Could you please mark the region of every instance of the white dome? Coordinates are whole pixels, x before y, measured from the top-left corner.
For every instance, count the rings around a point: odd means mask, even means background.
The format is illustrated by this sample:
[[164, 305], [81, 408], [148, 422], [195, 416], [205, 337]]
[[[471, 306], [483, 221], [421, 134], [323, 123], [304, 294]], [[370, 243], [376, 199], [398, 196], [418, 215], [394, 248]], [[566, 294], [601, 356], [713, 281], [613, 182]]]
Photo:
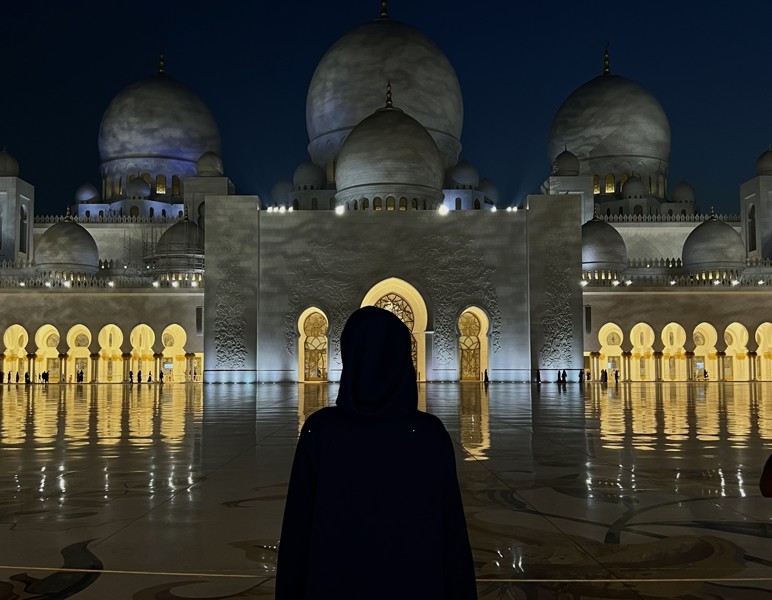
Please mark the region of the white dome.
[[126, 188], [126, 196], [132, 198], [148, 198], [151, 192], [149, 184], [145, 180], [140, 177], [136, 177], [127, 183]]
[[648, 195], [646, 185], [638, 177], [634, 176], [626, 180], [623, 186], [622, 193], [624, 199], [635, 199], [646, 198]]
[[364, 24], [337, 41], [320, 60], [309, 86], [306, 105], [306, 123], [310, 142], [308, 148], [312, 161], [324, 168], [340, 150], [343, 142], [352, 129], [382, 104], [382, 91], [389, 80], [392, 84], [397, 105], [422, 124], [434, 139], [442, 155], [445, 167], [455, 164], [461, 148], [460, 141], [463, 122], [463, 103], [460, 86], [455, 71], [443, 52], [423, 34], [408, 25], [385, 17]]
[[377, 110], [352, 130], [341, 150], [336, 165], [336, 181], [338, 193], [358, 187], [395, 184], [438, 191], [442, 189], [444, 170], [441, 156], [433, 139], [419, 122], [399, 109], [390, 107]]
[[10, 153], [3, 149], [0, 153], [0, 177], [18, 177], [19, 173], [19, 165], [17, 160]]
[[293, 184], [285, 179], [276, 183], [273, 187], [270, 194], [271, 205], [278, 206], [286, 206], [289, 202], [289, 195], [294, 189]]
[[553, 163], [553, 173], [557, 176], [578, 176], [580, 172], [580, 163], [576, 155], [566, 149], [559, 154], [558, 154]]
[[35, 249], [35, 267], [37, 271], [71, 272], [92, 274], [97, 272], [99, 267], [99, 258], [97, 245], [90, 233], [83, 227], [68, 218], [67, 220], [56, 223], [46, 230], [40, 238]]
[[220, 157], [217, 153], [210, 151], [201, 155], [197, 161], [196, 170], [198, 176], [211, 176], [215, 177], [222, 176], [224, 173], [223, 163]]
[[690, 184], [684, 181], [680, 181], [675, 187], [671, 195], [671, 200], [675, 203], [694, 203], [695, 199], [694, 191]]
[[293, 176], [293, 185], [296, 190], [305, 189], [322, 189], [326, 183], [326, 177], [324, 171], [318, 166], [310, 162], [302, 162], [295, 170]]
[[757, 159], [755, 167], [757, 176], [767, 176], [772, 175], [772, 149], [768, 149], [760, 155]]
[[625, 243], [621, 235], [612, 225], [595, 218], [582, 225], [582, 267], [584, 271], [595, 270], [607, 270], [621, 272], [627, 267], [628, 257]]
[[75, 198], [76, 202], [81, 203], [92, 203], [99, 202], [99, 194], [97, 188], [93, 185], [89, 183], [84, 183], [76, 189]]
[[479, 191], [483, 193], [485, 198], [487, 198], [492, 201], [494, 205], [498, 203], [499, 199], [499, 191], [493, 182], [487, 179], [480, 180], [480, 182], [478, 187]]
[[741, 236], [733, 227], [712, 217], [693, 230], [685, 240], [682, 252], [682, 261], [684, 269], [690, 273], [697, 273], [717, 269], [727, 269], [740, 270], [745, 268], [745, 248]]
[[458, 189], [469, 189], [467, 188], [477, 189], [480, 180], [478, 171], [476, 167], [468, 161], [463, 160], [448, 170], [448, 182], [451, 188]]

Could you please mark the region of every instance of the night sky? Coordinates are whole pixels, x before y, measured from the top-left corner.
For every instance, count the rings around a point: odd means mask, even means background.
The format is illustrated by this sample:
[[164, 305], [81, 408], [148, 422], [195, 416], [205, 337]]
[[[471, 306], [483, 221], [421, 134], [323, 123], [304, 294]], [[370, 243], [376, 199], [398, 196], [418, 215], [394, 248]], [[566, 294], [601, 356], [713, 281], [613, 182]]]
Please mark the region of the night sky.
[[[663, 105], [671, 123], [670, 191], [680, 179], [692, 183], [701, 211], [737, 213], [739, 185], [754, 176], [754, 159], [772, 143], [772, 3], [711, 3], [683, 2], [616, 3], [390, 0], [390, 15], [423, 31], [448, 55], [461, 83], [465, 107], [462, 156], [499, 187], [502, 205], [520, 203], [527, 193], [535, 193], [549, 172], [546, 142], [552, 117], [564, 99], [578, 86], [601, 73], [604, 41], [611, 41], [611, 72], [633, 79], [651, 91]], [[103, 113], [112, 98], [125, 87], [156, 72], [160, 48], [164, 49], [167, 73], [194, 89], [210, 107], [221, 128], [225, 169], [240, 194], [258, 194], [266, 201], [276, 180], [291, 178], [295, 166], [306, 158], [305, 98], [308, 85], [319, 58], [338, 38], [379, 13], [379, 0], [288, 1], [281, 3], [238, 0], [130, 2], [7, 2], [3, 8], [3, 84], [0, 96], [0, 141], [20, 162], [21, 177], [36, 186], [37, 214], [63, 213], [79, 184], [88, 181], [100, 188], [97, 131]]]

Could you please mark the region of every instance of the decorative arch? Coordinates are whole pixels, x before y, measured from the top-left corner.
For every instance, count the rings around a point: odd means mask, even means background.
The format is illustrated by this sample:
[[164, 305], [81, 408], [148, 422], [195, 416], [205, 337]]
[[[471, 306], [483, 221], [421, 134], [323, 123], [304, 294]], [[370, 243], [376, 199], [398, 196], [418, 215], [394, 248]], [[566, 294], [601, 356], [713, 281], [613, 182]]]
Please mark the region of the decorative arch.
[[313, 306], [303, 311], [298, 319], [297, 326], [299, 334], [298, 349], [298, 382], [322, 382], [328, 380], [329, 340], [328, 336], [329, 330], [329, 321], [323, 310]]
[[[413, 340], [414, 358], [417, 380], [422, 381], [426, 379], [426, 359], [425, 340], [428, 321], [428, 314], [425, 302], [419, 292], [409, 283], [396, 277], [392, 277], [375, 284], [366, 294], [360, 306], [379, 306], [394, 313], [407, 325], [411, 332]], [[398, 301], [403, 300], [404, 305]], [[405, 309], [409, 307], [409, 312]]]
[[646, 323], [638, 323], [631, 329], [630, 338], [633, 347], [632, 351], [630, 380], [635, 381], [653, 381], [655, 378], [655, 363], [653, 353], [653, 345], [655, 341], [655, 333], [651, 326]]
[[4, 352], [4, 363], [3, 367], [4, 371], [2, 381], [8, 381], [8, 375], [10, 372], [11, 381], [15, 381], [16, 373], [20, 373], [20, 380], [27, 371], [27, 347], [29, 343], [29, 335], [25, 328], [18, 324], [14, 324], [6, 329], [3, 336]]
[[708, 379], [712, 376], [718, 379], [718, 367], [716, 346], [718, 338], [718, 333], [714, 326], [706, 322], [697, 325], [693, 331], [693, 341], [695, 346], [694, 355], [694, 367], [695, 371], [693, 379]]
[[764, 381], [768, 381], [772, 380], [772, 323], [768, 322], [763, 322], [757, 329], [755, 333], [755, 339], [757, 346], [757, 364], [756, 375], [758, 380]]
[[58, 329], [50, 324], [45, 324], [38, 329], [35, 335], [36, 356], [34, 372], [31, 377], [36, 373], [48, 372], [49, 382], [54, 383], [62, 381], [62, 365], [60, 360], [58, 347], [60, 342], [60, 335]]
[[615, 183], [615, 177], [613, 173], [608, 173], [605, 177], [605, 185], [604, 189], [606, 194], [612, 194], [616, 192]]
[[163, 347], [162, 354], [161, 369], [164, 374], [164, 382], [182, 382], [186, 381], [186, 352], [185, 347], [187, 340], [187, 335], [184, 329], [178, 324], [171, 324], [162, 331], [161, 341]]
[[146, 324], [139, 324], [131, 331], [130, 338], [131, 349], [130, 368], [133, 372], [133, 376], [136, 382], [138, 379], [138, 375], [141, 371], [143, 381], [146, 381], [148, 373], [152, 373], [154, 364], [153, 350], [153, 346], [155, 342], [155, 334], [151, 327]]
[[472, 306], [465, 309], [459, 316], [457, 323], [459, 337], [458, 341], [459, 355], [459, 379], [463, 381], [478, 381], [483, 380], [485, 371], [489, 368], [489, 350], [488, 337], [490, 329], [490, 320], [485, 312], [478, 307]]
[[[608, 376], [610, 381], [614, 379], [614, 372], [618, 370], [621, 374], [623, 370], [622, 350], [621, 345], [624, 339], [624, 333], [621, 327], [615, 323], [610, 322], [603, 325], [598, 332], [598, 339], [600, 347], [600, 369], [607, 369]], [[594, 377], [599, 378], [601, 373], [595, 373]]]
[[124, 337], [122, 330], [116, 324], [107, 324], [100, 329], [97, 339], [100, 349], [97, 370], [97, 380], [101, 382], [119, 382], [123, 381], [123, 368], [122, 352], [121, 348], [123, 343]]
[[737, 322], [733, 322], [724, 330], [724, 340], [726, 344], [726, 348], [724, 360], [724, 366], [723, 379], [727, 381], [748, 381], [750, 378], [750, 371], [748, 362], [747, 347], [749, 338], [749, 334], [745, 326]]
[[683, 381], [688, 379], [687, 372], [687, 364], [685, 350], [687, 335], [685, 330], [679, 323], [671, 322], [664, 327], [661, 333], [661, 339], [663, 347], [662, 379], [668, 381]]
[[68, 379], [74, 382], [77, 381], [77, 373], [82, 371], [84, 375], [83, 382], [88, 382], [92, 380], [92, 372], [90, 356], [90, 347], [92, 339], [91, 331], [84, 324], [76, 324], [70, 328], [66, 336], [67, 348], [66, 371]]

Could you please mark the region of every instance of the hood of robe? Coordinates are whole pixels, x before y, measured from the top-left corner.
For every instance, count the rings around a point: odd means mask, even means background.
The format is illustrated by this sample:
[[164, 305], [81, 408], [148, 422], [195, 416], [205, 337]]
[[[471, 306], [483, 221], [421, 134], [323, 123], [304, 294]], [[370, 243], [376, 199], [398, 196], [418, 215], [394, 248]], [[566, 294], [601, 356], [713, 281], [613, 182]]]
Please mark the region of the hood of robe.
[[354, 312], [348, 319], [341, 335], [341, 352], [343, 367], [337, 401], [338, 407], [359, 417], [370, 419], [390, 418], [408, 415], [417, 411], [417, 390], [415, 369], [413, 365], [411, 348], [412, 344], [411, 334], [406, 325], [391, 312], [375, 307], [364, 307]]

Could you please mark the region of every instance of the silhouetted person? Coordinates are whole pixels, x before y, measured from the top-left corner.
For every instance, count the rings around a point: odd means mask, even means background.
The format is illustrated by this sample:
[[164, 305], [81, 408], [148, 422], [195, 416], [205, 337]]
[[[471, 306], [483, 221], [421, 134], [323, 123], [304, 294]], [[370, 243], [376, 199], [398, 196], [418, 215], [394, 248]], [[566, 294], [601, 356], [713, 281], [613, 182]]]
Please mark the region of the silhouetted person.
[[129, 383], [132, 384], [133, 384], [133, 371], [131, 370], [130, 369], [128, 373]]
[[536, 370], [536, 382], [537, 384], [541, 384], [540, 370]]
[[147, 383], [152, 383], [152, 378], [151, 374], [148, 374]]
[[614, 373], [615, 384], [618, 384], [619, 380], [619, 371], [617, 370], [615, 370]]
[[15, 375], [15, 383], [19, 383], [20, 375], [18, 371], [17, 371]]
[[772, 455], [770, 455], [765, 464], [760, 478], [759, 487], [761, 492], [764, 497], [772, 497]]
[[163, 384], [164, 380], [164, 374], [162, 370], [159, 374], [159, 384]]
[[582, 384], [584, 379], [584, 370], [582, 369], [580, 370], [579, 371], [579, 384]]
[[488, 371], [486, 368], [484, 371], [484, 380], [483, 378], [484, 384], [489, 384], [489, 380]]
[[277, 564], [276, 600], [293, 600], [339, 598], [363, 600], [476, 599], [475, 575], [456, 473], [453, 443], [439, 418], [417, 410], [416, 376], [411, 357], [411, 334], [395, 315], [374, 307], [364, 307], [351, 314], [341, 336], [342, 374], [336, 407], [324, 407], [307, 418], [298, 441], [288, 490]]
[[137, 373], [137, 383], [140, 384], [141, 384], [142, 380], [142, 373], [140, 369]]
[[567, 382], [567, 373], [565, 369], [563, 369], [561, 377], [563, 383], [566, 384]]

